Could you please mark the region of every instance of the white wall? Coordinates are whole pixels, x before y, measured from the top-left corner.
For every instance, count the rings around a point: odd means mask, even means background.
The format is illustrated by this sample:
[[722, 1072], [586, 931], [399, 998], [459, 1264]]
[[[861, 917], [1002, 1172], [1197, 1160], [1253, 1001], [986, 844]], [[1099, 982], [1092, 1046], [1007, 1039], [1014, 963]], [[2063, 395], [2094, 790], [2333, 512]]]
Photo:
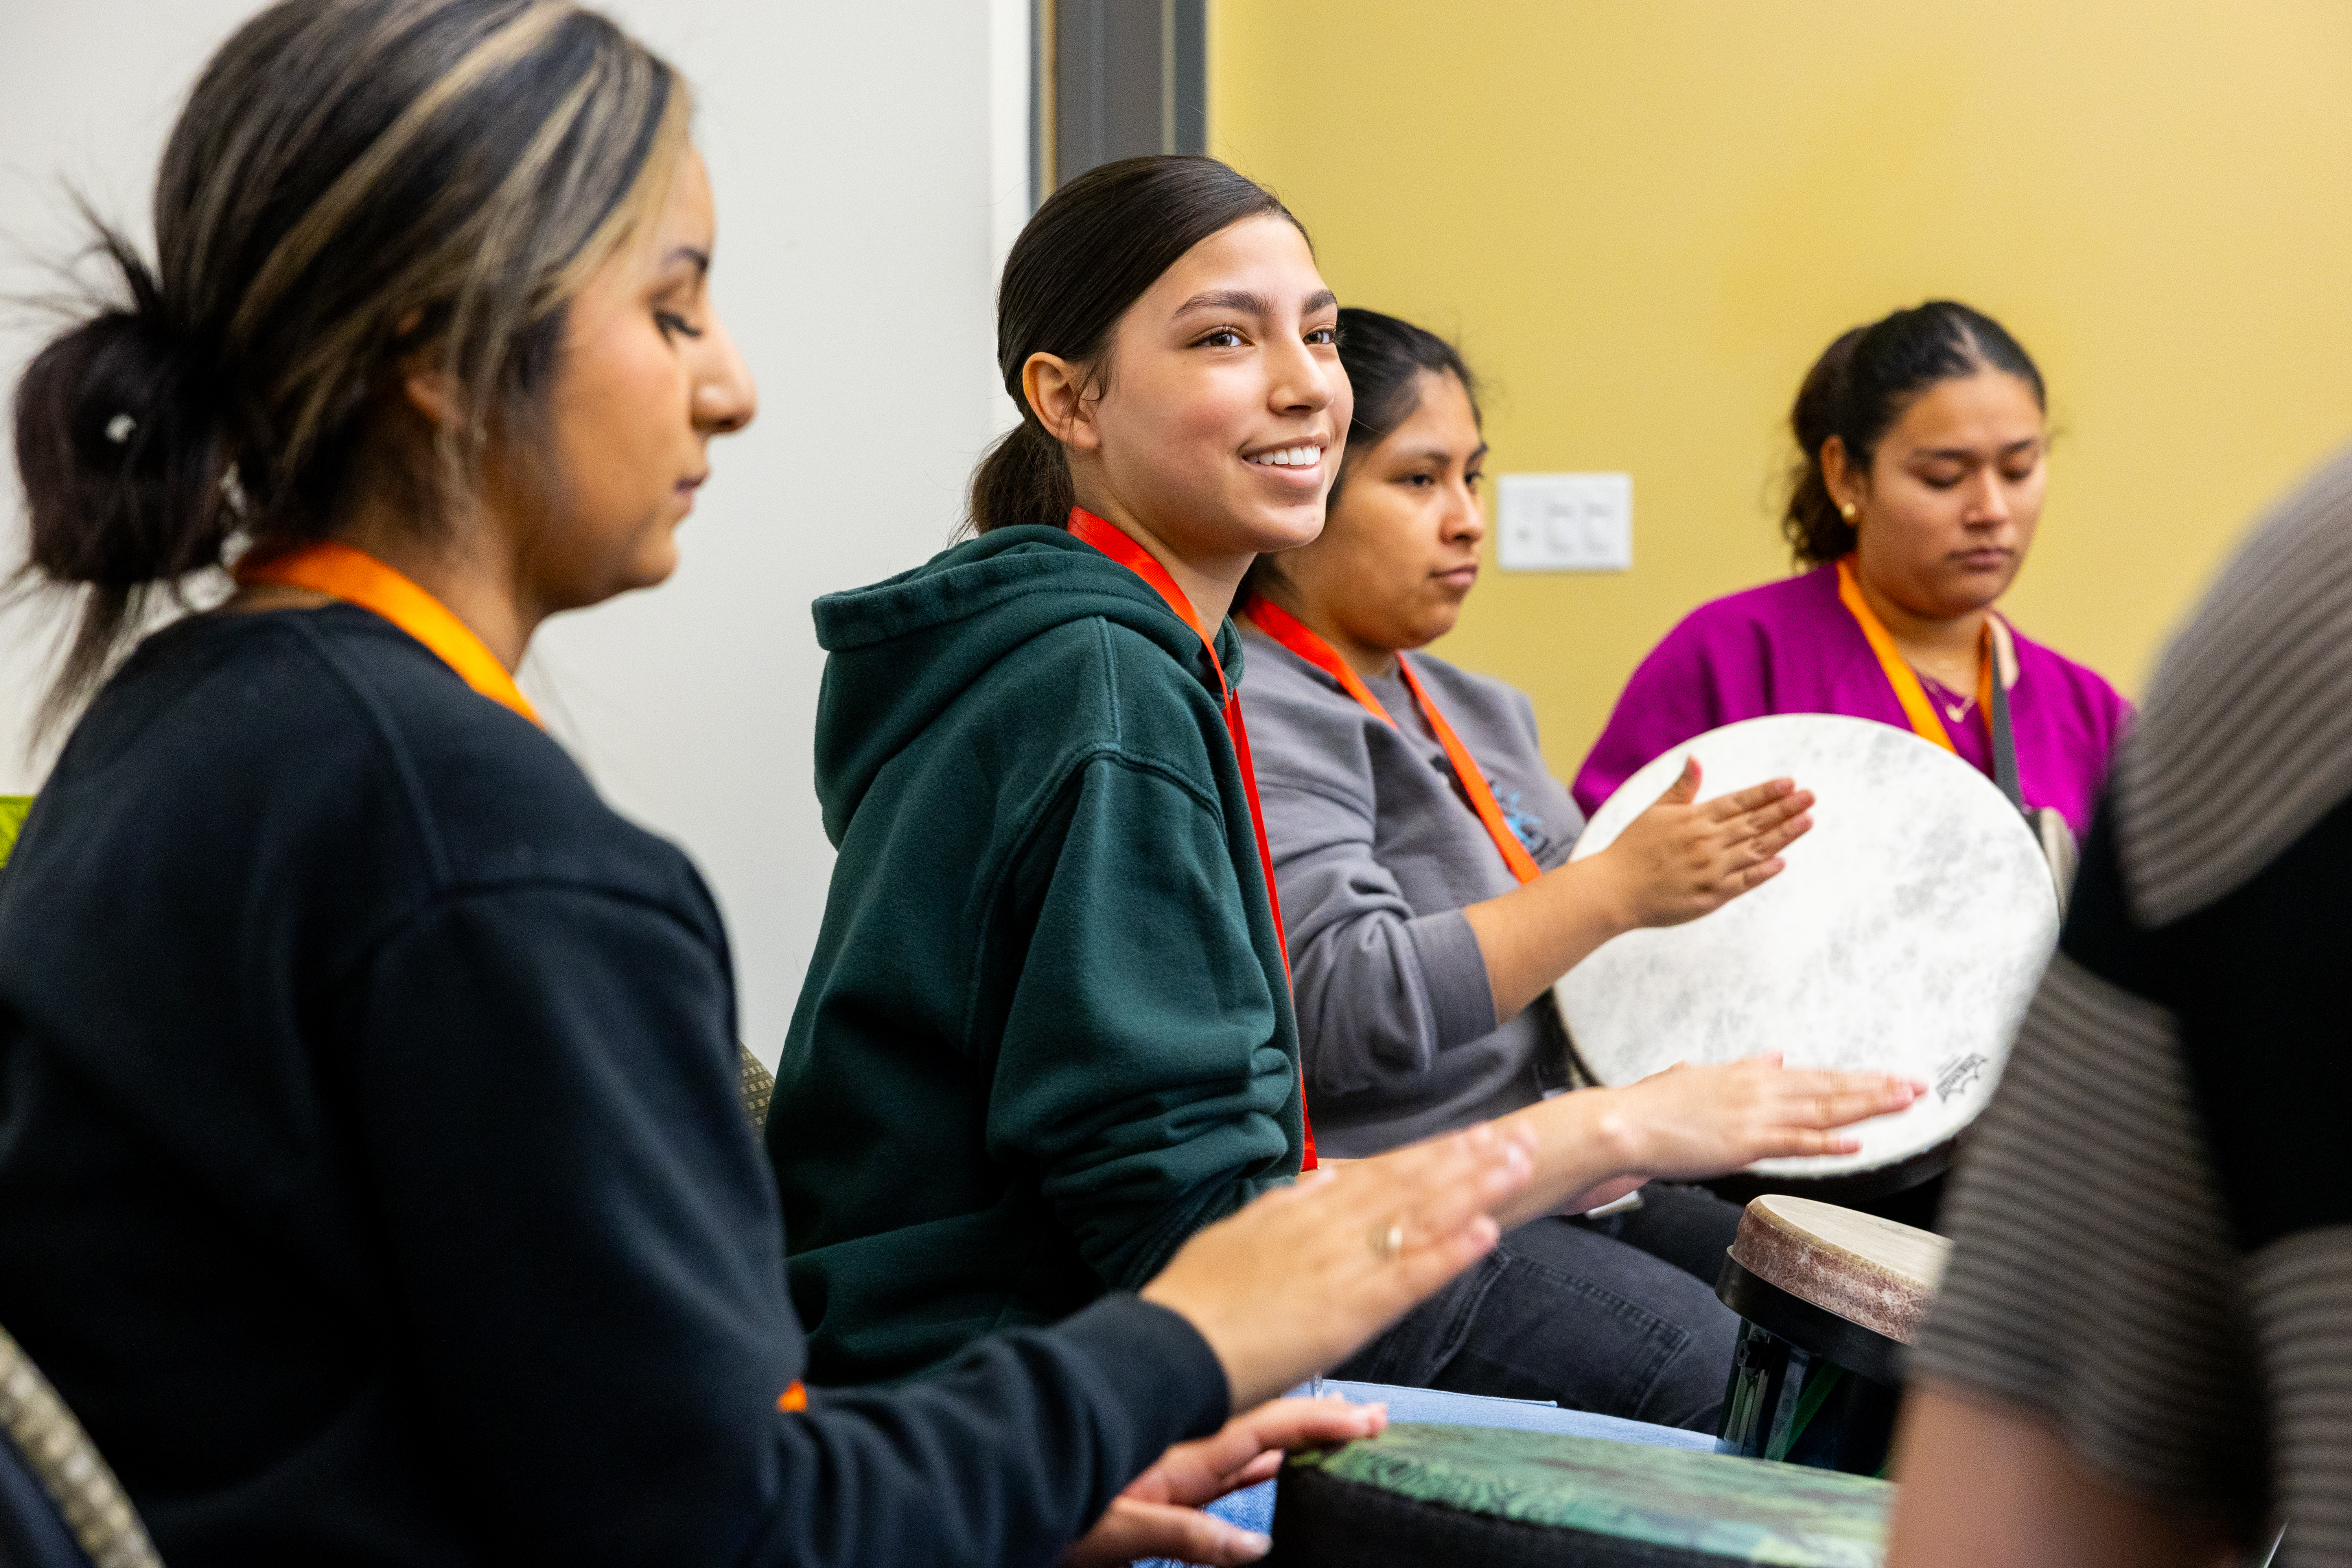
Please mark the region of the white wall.
[[[811, 789], [811, 735], [821, 664], [806, 605], [817, 594], [868, 582], [918, 563], [943, 544], [960, 515], [961, 484], [976, 455], [1011, 414], [992, 367], [995, 264], [1026, 212], [1026, 0], [896, 0], [889, 5], [770, 0], [621, 0], [605, 7], [683, 69], [699, 92], [699, 135], [719, 197], [716, 298], [761, 384], [761, 415], [751, 431], [714, 447], [714, 474], [683, 534], [684, 566], [668, 585], [551, 623], [538, 638], [523, 680], [614, 803], [691, 850], [724, 906], [734, 940], [746, 1042], [773, 1060], [820, 919], [831, 860]], [[109, 217], [144, 226], [153, 167], [181, 100], [210, 49], [254, 6], [240, 0], [0, 0], [0, 296], [19, 297], [44, 286], [39, 266], [73, 244], [60, 183], [68, 178]], [[29, 793], [47, 765], [27, 748], [42, 669], [33, 613], [22, 607], [0, 616], [0, 794]], [[38, 344], [35, 325], [17, 311], [0, 323], [0, 387]], [[10, 473], [0, 561], [23, 559], [21, 509]]]

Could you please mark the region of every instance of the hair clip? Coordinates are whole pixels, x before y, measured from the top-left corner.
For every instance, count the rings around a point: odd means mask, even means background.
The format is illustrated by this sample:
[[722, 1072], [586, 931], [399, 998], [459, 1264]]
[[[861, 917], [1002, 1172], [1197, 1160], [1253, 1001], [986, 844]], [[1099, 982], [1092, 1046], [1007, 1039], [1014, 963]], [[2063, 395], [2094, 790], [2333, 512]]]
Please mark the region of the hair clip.
[[137, 420], [129, 412], [121, 412], [112, 416], [105, 426], [104, 432], [107, 441], [119, 446], [126, 445], [139, 426]]

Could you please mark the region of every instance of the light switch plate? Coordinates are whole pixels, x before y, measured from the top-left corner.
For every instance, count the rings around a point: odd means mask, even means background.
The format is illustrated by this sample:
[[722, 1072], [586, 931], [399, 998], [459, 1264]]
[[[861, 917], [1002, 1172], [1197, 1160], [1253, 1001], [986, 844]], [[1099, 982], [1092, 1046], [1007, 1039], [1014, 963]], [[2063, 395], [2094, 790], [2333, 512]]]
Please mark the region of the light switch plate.
[[1629, 473], [1603, 473], [1505, 474], [1499, 479], [1497, 552], [1500, 564], [1506, 570], [1621, 572], [1632, 569], [1632, 479]]

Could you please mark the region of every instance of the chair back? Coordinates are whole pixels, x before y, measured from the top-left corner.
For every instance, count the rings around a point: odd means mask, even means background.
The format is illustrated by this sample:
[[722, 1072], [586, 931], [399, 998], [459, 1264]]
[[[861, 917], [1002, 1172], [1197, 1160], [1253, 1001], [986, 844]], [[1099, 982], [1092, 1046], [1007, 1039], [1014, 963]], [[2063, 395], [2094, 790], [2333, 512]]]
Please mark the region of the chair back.
[[28, 1568], [161, 1568], [160, 1559], [130, 1500], [77, 1420], [14, 1339], [0, 1330], [0, 1563], [26, 1564]]
[[740, 1094], [745, 1110], [756, 1137], [763, 1132], [765, 1120], [772, 1096], [775, 1079], [769, 1069], [739, 1041]]

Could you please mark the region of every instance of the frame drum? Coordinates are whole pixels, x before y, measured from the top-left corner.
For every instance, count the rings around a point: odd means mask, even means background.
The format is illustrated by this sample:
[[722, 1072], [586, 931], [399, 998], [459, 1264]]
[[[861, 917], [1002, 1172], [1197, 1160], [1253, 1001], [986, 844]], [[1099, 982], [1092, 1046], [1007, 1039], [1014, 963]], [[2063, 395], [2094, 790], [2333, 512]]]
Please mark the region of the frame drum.
[[1894, 726], [1837, 715], [1791, 713], [1749, 720], [1708, 731], [1637, 771], [1595, 814], [1570, 858], [1599, 853], [1670, 786], [1689, 754], [1701, 761], [1703, 799], [1787, 775], [1817, 795], [1811, 830], [1788, 848], [1780, 875], [1711, 914], [1679, 926], [1624, 932], [1599, 948], [1557, 984], [1556, 995], [1584, 1075], [1598, 1084], [1622, 1087], [1680, 1062], [1712, 1065], [1778, 1049], [1789, 1066], [1891, 1072], [1927, 1082], [1930, 1090], [1906, 1111], [1859, 1124], [1857, 1153], [1763, 1161], [1750, 1169], [1758, 1190], [1818, 1191], [1857, 1199], [1902, 1190], [1942, 1173], [1953, 1142], [1986, 1105], [2057, 933], [2058, 904], [2051, 869], [2034, 832], [1991, 781], [1950, 752]]

